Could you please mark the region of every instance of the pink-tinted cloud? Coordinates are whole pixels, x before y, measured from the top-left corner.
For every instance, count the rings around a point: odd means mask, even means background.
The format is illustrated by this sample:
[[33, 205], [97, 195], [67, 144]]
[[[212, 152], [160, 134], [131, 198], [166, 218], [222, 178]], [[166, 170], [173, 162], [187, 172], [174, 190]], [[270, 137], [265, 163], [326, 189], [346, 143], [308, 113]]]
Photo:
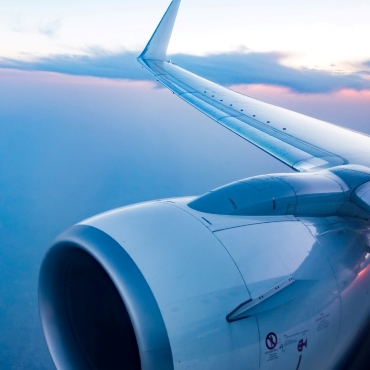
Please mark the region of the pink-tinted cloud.
[[129, 79], [115, 79], [85, 75], [77, 75], [63, 74], [56, 72], [35, 71], [4, 68], [0, 68], [0, 80], [4, 82], [21, 82], [25, 84], [57, 84], [80, 85], [107, 86], [107, 85], [111, 86], [140, 87], [149, 88], [157, 85], [154, 81]]
[[[370, 89], [370, 80], [365, 73], [370, 72], [369, 66], [365, 63], [359, 64], [357, 73], [342, 73], [303, 68], [297, 69], [283, 65], [281, 60], [288, 55], [274, 52], [266, 53], [257, 53], [232, 52], [200, 56], [180, 54], [171, 56], [172, 61], [206, 78], [226, 86], [238, 84], [259, 84], [286, 87], [294, 91], [307, 94], [314, 93], [318, 94], [347, 89], [353, 89], [358, 91]], [[153, 79], [142, 70], [136, 61], [138, 53], [132, 52], [125, 52], [114, 54], [92, 51], [91, 55], [85, 56], [61, 55], [39, 59], [32, 61], [10, 60], [0, 60], [0, 67], [34, 71], [47, 71], [73, 75], [82, 75], [113, 79], [148, 80]]]
[[352, 89], [342, 89], [331, 93], [311, 94], [298, 94], [288, 88], [256, 84], [252, 85], [235, 85], [231, 86], [232, 89], [241, 93], [272, 104], [284, 107], [288, 109], [347, 127], [362, 132], [370, 134], [370, 90], [357, 91]]

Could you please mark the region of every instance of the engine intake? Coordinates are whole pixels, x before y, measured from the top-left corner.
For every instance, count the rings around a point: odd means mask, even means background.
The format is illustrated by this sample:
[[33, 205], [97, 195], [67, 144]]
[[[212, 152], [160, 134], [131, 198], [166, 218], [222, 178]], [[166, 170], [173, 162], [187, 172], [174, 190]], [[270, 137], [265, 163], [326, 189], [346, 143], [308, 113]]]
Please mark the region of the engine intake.
[[[173, 369], [173, 363], [167, 333], [157, 304], [144, 278], [130, 257], [114, 240], [104, 233], [94, 228], [79, 225], [73, 227], [59, 237], [45, 258], [40, 272], [39, 287], [39, 300], [40, 314], [47, 343], [56, 366], [60, 369], [115, 369], [122, 368], [134, 370], [141, 369]], [[68, 234], [68, 240], [64, 237]]]

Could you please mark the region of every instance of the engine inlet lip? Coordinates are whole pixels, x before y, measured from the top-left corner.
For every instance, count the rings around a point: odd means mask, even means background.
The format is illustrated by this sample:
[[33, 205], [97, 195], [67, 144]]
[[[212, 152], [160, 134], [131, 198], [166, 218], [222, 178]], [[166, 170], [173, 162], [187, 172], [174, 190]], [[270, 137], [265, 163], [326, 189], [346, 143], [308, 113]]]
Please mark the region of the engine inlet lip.
[[134, 329], [140, 355], [141, 366], [143, 370], [162, 369], [166, 370], [173, 369], [173, 359], [167, 331], [160, 310], [153, 294], [146, 280], [135, 263], [119, 243], [102, 231], [94, 227], [83, 225], [74, 225], [55, 239], [53, 244], [42, 263], [39, 276], [39, 312], [44, 334], [50, 353], [57, 368], [62, 369], [78, 368], [79, 369], [90, 369], [76, 345], [73, 334], [70, 328], [66, 312], [58, 307], [65, 307], [65, 297], [54, 287], [60, 285], [61, 271], [60, 267], [65, 261], [69, 251], [78, 248], [92, 256], [108, 274], [125, 304]]

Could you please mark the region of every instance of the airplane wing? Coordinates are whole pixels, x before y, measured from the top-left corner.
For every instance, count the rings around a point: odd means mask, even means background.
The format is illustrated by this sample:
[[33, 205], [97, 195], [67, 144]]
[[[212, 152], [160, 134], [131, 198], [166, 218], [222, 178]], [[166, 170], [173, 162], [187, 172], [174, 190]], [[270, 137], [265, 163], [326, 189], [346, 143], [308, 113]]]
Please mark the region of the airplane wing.
[[143, 52], [137, 60], [164, 85], [184, 100], [220, 124], [281, 161], [296, 171], [315, 171], [345, 164], [358, 164], [370, 166], [370, 137], [366, 135], [350, 130], [251, 98], [221, 86], [188, 71], [167, 60], [166, 53], [181, 0], [173, 0]]

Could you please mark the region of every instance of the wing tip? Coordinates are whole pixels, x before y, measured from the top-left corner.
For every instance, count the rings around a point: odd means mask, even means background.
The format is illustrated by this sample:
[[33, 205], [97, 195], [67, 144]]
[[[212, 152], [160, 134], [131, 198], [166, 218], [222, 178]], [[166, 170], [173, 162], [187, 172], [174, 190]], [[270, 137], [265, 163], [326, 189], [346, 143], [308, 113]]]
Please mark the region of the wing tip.
[[168, 45], [170, 40], [181, 0], [173, 0], [162, 18], [146, 46], [143, 51], [138, 57], [138, 61], [146, 59], [152, 59], [165, 60], [167, 52]]

